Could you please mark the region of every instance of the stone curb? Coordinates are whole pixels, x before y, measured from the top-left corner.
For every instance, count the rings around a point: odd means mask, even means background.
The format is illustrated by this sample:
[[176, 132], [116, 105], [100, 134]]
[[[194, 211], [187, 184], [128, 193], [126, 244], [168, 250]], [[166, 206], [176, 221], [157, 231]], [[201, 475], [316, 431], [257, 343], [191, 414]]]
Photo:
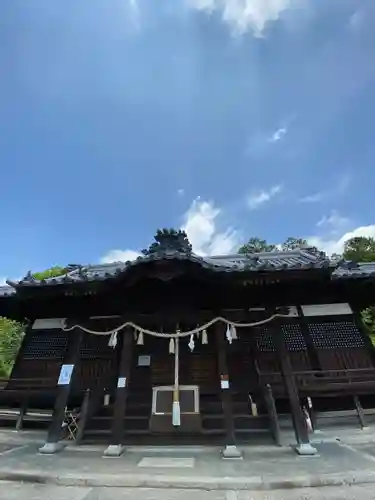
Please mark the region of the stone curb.
[[55, 474], [37, 470], [14, 470], [2, 468], [0, 472], [0, 480], [67, 486], [104, 487], [141, 487], [145, 488], [223, 490], [261, 490], [290, 489], [312, 487], [336, 486], [375, 483], [375, 471], [357, 471], [345, 473], [299, 476], [289, 479], [273, 477], [269, 479], [264, 477], [188, 477], [161, 475], [137, 474], [121, 474], [114, 475], [106, 474], [86, 475], [70, 474]]

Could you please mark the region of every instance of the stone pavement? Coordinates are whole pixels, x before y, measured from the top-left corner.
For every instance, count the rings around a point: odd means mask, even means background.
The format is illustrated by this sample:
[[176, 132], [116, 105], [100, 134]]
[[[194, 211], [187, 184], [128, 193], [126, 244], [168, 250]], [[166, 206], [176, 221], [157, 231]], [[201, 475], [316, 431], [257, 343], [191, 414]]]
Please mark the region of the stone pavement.
[[[375, 498], [363, 496], [366, 489], [375, 489], [375, 429], [359, 432], [346, 430], [341, 433], [341, 442], [332, 434], [322, 433], [315, 436], [319, 457], [300, 457], [288, 446], [281, 447], [271, 446], [242, 447], [245, 459], [232, 461], [220, 459], [220, 449], [215, 447], [129, 448], [120, 458], [102, 458], [105, 446], [69, 446], [58, 455], [40, 455], [37, 450], [43, 442], [44, 434], [25, 432], [0, 431], [0, 479], [22, 481], [30, 483], [45, 483], [49, 489], [56, 485], [88, 487], [86, 493], [103, 496], [87, 496], [88, 500], [105, 498], [106, 493], [100, 493], [100, 486], [112, 487], [107, 491], [114, 491], [114, 487], [171, 489], [170, 498], [185, 498], [182, 491], [179, 496], [173, 497], [172, 492], [181, 489], [217, 490], [216, 494], [206, 499], [224, 498], [221, 493], [232, 495], [229, 500], [243, 500], [239, 490], [247, 490], [248, 495], [253, 490], [269, 491], [268, 496], [254, 496], [254, 498], [299, 498], [292, 488], [313, 487], [306, 498], [326, 498], [317, 496], [321, 488], [327, 494], [330, 486], [341, 487], [345, 484], [348, 495], [361, 485], [363, 494], [360, 498]], [[284, 491], [279, 497], [272, 493], [281, 487]], [[37, 485], [29, 486], [31, 491], [36, 491]], [[78, 496], [85, 490], [77, 489]], [[357, 498], [352, 496], [338, 498]], [[15, 483], [12, 488], [18, 488]], [[289, 487], [287, 497], [285, 492]]]
[[140, 497], [144, 500], [190, 500], [194, 497], [194, 500], [375, 500], [375, 490], [373, 485], [350, 486], [315, 488], [309, 488], [290, 490], [275, 490], [266, 492], [252, 491], [215, 490], [211, 491], [176, 489], [155, 489], [113, 488], [65, 487], [59, 486], [5, 482], [0, 482], [0, 500], [123, 500], [135, 500]]

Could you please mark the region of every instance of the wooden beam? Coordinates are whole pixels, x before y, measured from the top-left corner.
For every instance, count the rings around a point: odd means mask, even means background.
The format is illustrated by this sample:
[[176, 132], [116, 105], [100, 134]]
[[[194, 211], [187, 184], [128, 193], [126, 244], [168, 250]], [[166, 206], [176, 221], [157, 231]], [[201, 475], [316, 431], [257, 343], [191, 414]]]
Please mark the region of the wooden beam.
[[[67, 350], [64, 359], [59, 378], [57, 395], [52, 416], [52, 420], [48, 430], [47, 440], [45, 444], [39, 451], [44, 454], [52, 454], [60, 451], [63, 447], [59, 441], [61, 437], [61, 431], [65, 416], [65, 411], [68, 401], [76, 365], [79, 360], [80, 348], [84, 333], [81, 329], [75, 329], [69, 333]], [[70, 376], [64, 381], [61, 376], [64, 369], [67, 366], [74, 366]]]
[[110, 444], [103, 454], [106, 456], [120, 456], [124, 450], [123, 446], [124, 428], [124, 420], [126, 409], [129, 382], [134, 346], [134, 335], [132, 330], [127, 329], [120, 338], [119, 346], [120, 355], [117, 384], [111, 433]]
[[215, 331], [217, 352], [218, 368], [218, 372], [220, 384], [220, 389], [222, 404], [224, 415], [226, 440], [225, 444], [225, 448], [222, 453], [223, 458], [231, 458], [238, 459], [242, 458], [241, 452], [236, 447], [234, 422], [233, 413], [233, 407], [230, 382], [229, 377], [226, 353], [225, 325], [219, 323], [214, 325]]
[[317, 450], [311, 446], [309, 438], [308, 431], [304, 415], [300, 405], [298, 392], [287, 347], [285, 343], [283, 332], [280, 326], [280, 322], [276, 319], [270, 324], [269, 329], [271, 333], [277, 353], [280, 367], [290, 405], [297, 444], [296, 450], [299, 455], [313, 455], [317, 454]]

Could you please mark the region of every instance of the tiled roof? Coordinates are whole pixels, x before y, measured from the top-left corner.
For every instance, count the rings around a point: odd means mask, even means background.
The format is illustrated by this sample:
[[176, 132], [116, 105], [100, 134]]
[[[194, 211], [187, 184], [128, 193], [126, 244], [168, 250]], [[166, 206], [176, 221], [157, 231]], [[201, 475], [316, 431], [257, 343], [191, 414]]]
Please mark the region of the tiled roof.
[[332, 279], [349, 278], [356, 278], [375, 277], [375, 262], [364, 263], [344, 262], [336, 268], [332, 274]]
[[112, 279], [127, 272], [131, 268], [151, 262], [165, 260], [173, 260], [188, 261], [196, 263], [207, 269], [217, 272], [226, 273], [292, 270], [325, 269], [332, 270], [332, 279], [375, 276], [375, 263], [365, 264], [356, 264], [347, 262], [341, 263], [329, 260], [324, 253], [314, 252], [308, 249], [298, 249], [290, 251], [261, 252], [247, 256], [240, 254], [218, 256], [202, 257], [197, 255], [172, 251], [166, 251], [139, 257], [133, 261], [84, 266], [71, 266], [67, 273], [61, 276], [39, 280], [35, 279], [30, 273], [24, 278], [17, 282], [8, 282], [10, 286], [0, 287], [0, 296], [14, 295], [16, 288], [28, 286], [51, 286], [55, 285]]
[[1, 286], [0, 287], [0, 297], [5, 297], [13, 295], [17, 292], [16, 291], [14, 287], [7, 285], [3, 285]]

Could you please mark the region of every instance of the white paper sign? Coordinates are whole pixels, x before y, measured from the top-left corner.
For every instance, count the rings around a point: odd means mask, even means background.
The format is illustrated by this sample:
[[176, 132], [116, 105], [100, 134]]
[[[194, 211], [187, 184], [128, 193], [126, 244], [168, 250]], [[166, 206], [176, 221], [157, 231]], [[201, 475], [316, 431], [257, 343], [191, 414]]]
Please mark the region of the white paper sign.
[[71, 377], [73, 372], [74, 366], [73, 364], [68, 364], [66, 365], [62, 365], [58, 381], [58, 386], [65, 385], [69, 385], [70, 383]]
[[120, 388], [125, 388], [126, 386], [126, 378], [124, 377], [120, 377], [119, 376], [118, 381], [117, 387]]
[[229, 380], [224, 380], [226, 379], [222, 380], [221, 381], [221, 389], [229, 389]]
[[352, 309], [348, 303], [337, 303], [333, 304], [329, 304], [307, 305], [303, 305], [301, 306], [304, 316], [317, 316], [340, 315], [348, 315], [352, 314]]
[[151, 362], [151, 356], [147, 355], [140, 355], [138, 358], [138, 366], [150, 366]]

